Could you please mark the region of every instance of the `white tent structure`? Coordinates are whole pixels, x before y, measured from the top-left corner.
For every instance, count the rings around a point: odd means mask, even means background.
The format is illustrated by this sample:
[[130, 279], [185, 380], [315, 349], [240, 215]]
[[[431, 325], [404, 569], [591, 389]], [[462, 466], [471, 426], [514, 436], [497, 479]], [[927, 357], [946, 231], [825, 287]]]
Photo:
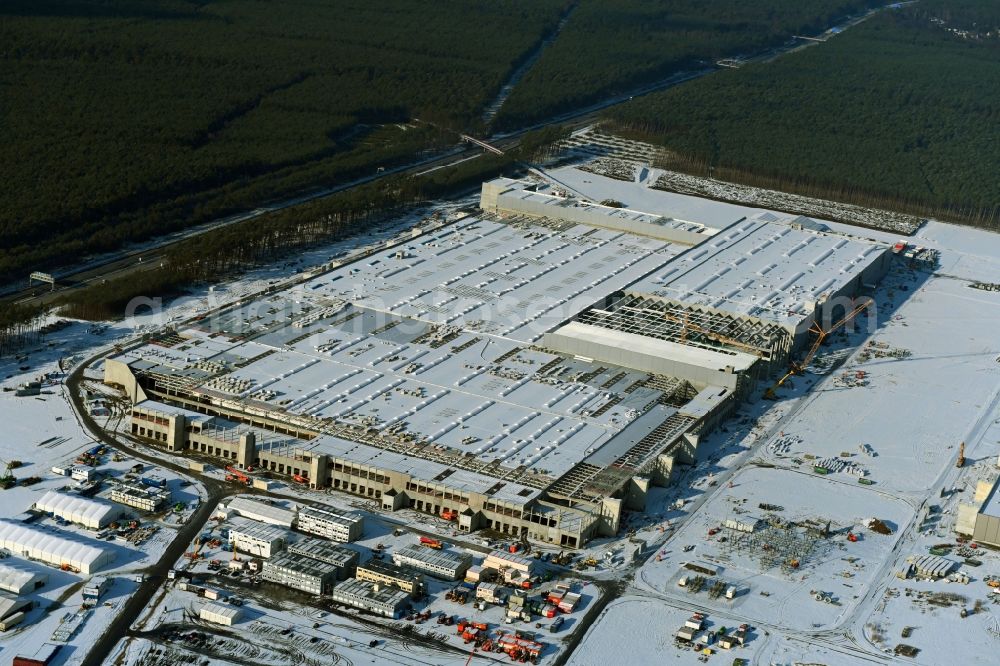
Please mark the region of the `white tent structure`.
[[113, 561], [115, 556], [112, 550], [89, 544], [62, 532], [49, 530], [0, 519], [0, 547], [5, 548], [16, 556], [36, 560], [61, 567], [65, 566], [83, 574], [90, 574]]
[[0, 590], [12, 593], [19, 596], [32, 592], [39, 587], [45, 584], [48, 580], [48, 573], [33, 570], [22, 564], [7, 561], [0, 563]]
[[285, 508], [246, 497], [235, 497], [224, 506], [220, 506], [218, 514], [228, 519], [230, 515], [240, 516], [248, 519], [282, 527], [290, 528], [295, 524], [297, 517], [297, 510]]
[[240, 620], [241, 614], [240, 609], [232, 606], [210, 603], [202, 607], [199, 612], [199, 617], [203, 620], [227, 626], [231, 626]]
[[77, 523], [92, 529], [99, 529], [109, 524], [122, 515], [123, 510], [120, 506], [110, 503], [55, 491], [49, 491], [40, 499], [36, 501], [34, 506], [37, 510], [57, 516], [71, 522]]

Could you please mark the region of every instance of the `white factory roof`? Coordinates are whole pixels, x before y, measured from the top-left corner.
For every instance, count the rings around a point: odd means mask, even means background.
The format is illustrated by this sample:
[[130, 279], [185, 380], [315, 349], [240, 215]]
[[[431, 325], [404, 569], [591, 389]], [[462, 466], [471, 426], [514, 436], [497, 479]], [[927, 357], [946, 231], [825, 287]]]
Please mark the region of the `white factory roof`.
[[566, 166], [547, 172], [561, 183], [586, 195], [593, 200], [613, 199], [623, 202], [629, 207], [677, 219], [697, 221], [710, 227], [724, 228], [741, 218], [765, 212], [760, 208], [756, 208], [661, 190], [650, 187], [661, 172], [651, 168], [645, 172], [646, 178], [638, 182], [627, 182], [589, 171], [584, 171], [574, 166]]
[[0, 591], [0, 618], [5, 618], [30, 605], [31, 601], [26, 598], [22, 598], [4, 591]]
[[628, 292], [651, 294], [693, 305], [753, 316], [787, 326], [796, 324], [810, 314], [824, 297], [839, 290], [882, 256], [886, 248], [876, 243], [842, 235], [817, 233], [774, 222], [775, 216], [765, 213], [735, 223], [704, 243], [690, 249], [627, 288]]
[[263, 523], [245, 519], [243, 520], [231, 521], [231, 525], [229, 531], [231, 541], [234, 534], [238, 534], [244, 537], [270, 543], [278, 540], [287, 538], [289, 534], [287, 530], [279, 526], [267, 523]]
[[201, 611], [212, 614], [214, 616], [223, 618], [227, 618], [233, 621], [239, 618], [241, 612], [238, 607], [230, 605], [214, 603], [207, 603], [201, 609]]
[[555, 333], [581, 341], [642, 354], [711, 369], [722, 370], [731, 365], [737, 372], [742, 372], [752, 366], [757, 360], [756, 356], [742, 352], [727, 350], [723, 352], [696, 347], [636, 334], [573, 321], [558, 329]]
[[44, 512], [50, 512], [69, 520], [87, 525], [97, 525], [120, 513], [121, 509], [113, 504], [76, 495], [72, 495], [55, 491], [47, 491], [44, 496], [35, 502], [35, 508]]
[[684, 247], [620, 232], [577, 225], [562, 232], [539, 226], [520, 227], [474, 218], [444, 228], [313, 279], [300, 287], [301, 299], [347, 302], [431, 323], [457, 326], [528, 343], [538, 339], [546, 330], [600, 298], [619, 289], [654, 269]]
[[[152, 370], [161, 371], [186, 383], [192, 393], [241, 403], [247, 410], [301, 427], [323, 430], [323, 423], [358, 426], [360, 431], [385, 433], [403, 427], [414, 443], [414, 455], [345, 441], [333, 433], [305, 441], [260, 432], [258, 450], [312, 450], [364, 464], [405, 472], [430, 483], [446, 473], [447, 483], [516, 503], [526, 503], [548, 479], [556, 479], [612, 440], [663, 393], [644, 384], [648, 373], [546, 352], [528, 345], [605, 297], [661, 267], [685, 247], [615, 231], [577, 225], [561, 230], [521, 221], [502, 223], [470, 217], [333, 269], [296, 286], [236, 306], [120, 357], [137, 370], [149, 354]], [[527, 486], [496, 479], [517, 477], [517, 468], [541, 479]], [[464, 470], [480, 463], [500, 466], [485, 474]], [[205, 426], [228, 432], [221, 421], [206, 420]], [[736, 356], [726, 362], [740, 366]]]
[[0, 547], [6, 548], [14, 553], [52, 563], [67, 563], [81, 569], [86, 573], [113, 559], [112, 552], [83, 542], [72, 537], [67, 532], [46, 530], [42, 528], [24, 525], [0, 519]]
[[396, 558], [402, 558], [412, 560], [434, 566], [445, 567], [459, 567], [471, 563], [471, 556], [468, 552], [448, 550], [436, 550], [412, 544], [393, 552], [393, 562], [399, 564], [406, 564], [407, 562], [399, 562]]
[[32, 586], [35, 581], [43, 578], [47, 578], [47, 574], [42, 574], [17, 563], [9, 561], [0, 562], [0, 590], [15, 592]]
[[[576, 208], [599, 214], [612, 219], [631, 221], [711, 235], [717, 231], [699, 222], [693, 222], [627, 208], [608, 206], [570, 197], [554, 194], [557, 188], [546, 185], [508, 179], [499, 179], [512, 188], [504, 192], [503, 196], [528, 201], [552, 208], [551, 215], [552, 219], [561, 219], [560, 208]], [[524, 189], [530, 185], [533, 189]]]
[[267, 561], [264, 565], [265, 569], [272, 569], [277, 568], [284, 569], [304, 575], [318, 577], [337, 572], [338, 566], [327, 561], [317, 559], [296, 552], [282, 551]]

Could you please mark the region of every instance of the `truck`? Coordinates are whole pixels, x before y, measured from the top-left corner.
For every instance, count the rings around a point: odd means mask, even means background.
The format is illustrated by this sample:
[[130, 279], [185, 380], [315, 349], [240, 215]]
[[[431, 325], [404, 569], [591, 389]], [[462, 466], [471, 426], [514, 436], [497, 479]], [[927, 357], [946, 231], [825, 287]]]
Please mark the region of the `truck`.
[[443, 549], [443, 544], [440, 540], [425, 536], [421, 536], [420, 541], [421, 545], [437, 550]]
[[225, 469], [227, 473], [225, 477], [226, 481], [241, 483], [245, 485], [251, 485], [252, 481], [251, 477], [231, 466], [227, 466]]

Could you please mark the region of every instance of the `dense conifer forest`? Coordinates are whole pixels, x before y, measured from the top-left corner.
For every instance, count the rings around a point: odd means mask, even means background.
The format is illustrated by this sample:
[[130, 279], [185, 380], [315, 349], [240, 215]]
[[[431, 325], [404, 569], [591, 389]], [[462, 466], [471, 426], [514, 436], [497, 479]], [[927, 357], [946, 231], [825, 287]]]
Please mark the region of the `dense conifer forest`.
[[781, 44], [795, 34], [813, 35], [830, 27], [843, 18], [882, 3], [872, 0], [711, 0], [580, 0], [559, 38], [543, 55], [514, 91], [496, 119], [500, 127], [517, 127], [665, 78], [683, 68], [697, 68], [724, 57], [753, 53]]
[[996, 229], [1000, 228], [1000, 19], [1000, 5], [986, 0], [924, 0], [914, 5], [884, 13], [824, 43], [770, 62], [719, 73], [615, 108], [607, 114], [618, 131], [655, 141], [669, 149], [663, 166], [716, 178], [864, 204], [869, 204]]
[[116, 248], [124, 241], [166, 232], [312, 187], [332, 185], [411, 158], [419, 151], [458, 138], [437, 128], [471, 129], [512, 71], [559, 22], [566, 0], [378, 0], [312, 0], [199, 2], [178, 0], [7, 0], [0, 4], [0, 181], [0, 279], [23, 278], [27, 271], [56, 263], [70, 263], [85, 254]]
[[[264, 0], [6, 0], [0, 10], [0, 281], [23, 279], [27, 271], [75, 263], [82, 257], [303, 192], [336, 185], [408, 161], [425, 150], [454, 144], [456, 131], [479, 133], [518, 128], [714, 60], [768, 49], [795, 34], [812, 34], [878, 3], [871, 0], [465, 0], [287, 0], [278, 4]], [[1000, 99], [1000, 4], [989, 0], [923, 0], [879, 15], [820, 45], [737, 70], [719, 72], [666, 92], [639, 97], [606, 113], [615, 130], [664, 145], [664, 166], [742, 182], [994, 227], [1000, 226]], [[132, 295], [166, 295], [284, 255], [306, 245], [353, 232], [403, 206], [473, 186], [549, 144], [562, 130], [554, 128], [529, 136], [515, 155], [482, 157], [418, 180], [394, 177], [323, 200], [241, 223], [178, 245], [161, 268], [73, 293], [65, 302], [68, 314], [95, 318], [116, 316]], [[36, 334], [39, 311], [5, 305], [0, 311], [0, 355]], [[518, 66], [534, 57], [567, 16], [562, 28], [516, 86], [490, 127], [482, 114]]]

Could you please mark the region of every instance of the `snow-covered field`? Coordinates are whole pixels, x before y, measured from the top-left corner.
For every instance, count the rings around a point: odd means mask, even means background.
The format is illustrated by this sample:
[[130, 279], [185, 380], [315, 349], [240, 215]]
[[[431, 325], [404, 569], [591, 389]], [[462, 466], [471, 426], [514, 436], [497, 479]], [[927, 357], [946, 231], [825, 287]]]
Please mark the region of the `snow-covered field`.
[[[969, 585], [895, 578], [908, 556], [927, 554], [929, 546], [956, 541], [952, 529], [958, 501], [968, 501], [976, 480], [996, 478], [1000, 442], [1000, 293], [969, 288], [973, 282], [997, 282], [1000, 275], [1000, 236], [929, 221], [910, 241], [942, 252], [934, 274], [899, 263], [876, 292], [874, 316], [849, 335], [833, 335], [806, 373], [778, 391], [778, 401], [753, 403], [700, 444], [699, 466], [690, 472], [691, 494], [679, 527], [637, 573], [626, 597], [611, 604], [582, 641], [573, 663], [607, 663], [632, 645], [641, 663], [705, 660], [729, 665], [736, 656], [773, 664], [807, 663], [846, 664], [895, 660], [917, 664], [993, 663], [1000, 644], [1000, 615], [985, 576], [1000, 576], [1000, 555], [982, 548], [975, 552], [982, 566], [967, 566], [953, 553], [958, 569], [972, 577]], [[732, 529], [708, 535], [728, 518], [761, 517], [761, 503], [782, 507], [772, 513], [786, 520], [830, 520], [833, 537], [797, 568], [760, 570], [759, 557], [729, 546]], [[714, 657], [675, 647], [673, 633], [695, 610], [706, 612], [712, 626], [747, 622], [756, 629], [748, 647], [731, 653], [714, 646]], [[627, 205], [669, 215], [685, 209], [644, 190], [641, 181], [629, 185], [567, 167], [555, 175], [597, 201], [617, 189]], [[695, 594], [678, 585], [680, 577], [697, 575], [683, 567], [686, 561], [719, 570], [716, 578], [745, 587], [735, 599], [710, 599], [706, 588]], [[833, 231], [892, 241], [893, 234], [826, 222]], [[709, 214], [728, 218], [739, 209], [726, 204], [697, 202]], [[871, 517], [878, 517], [893, 529], [892, 535], [874, 534], [863, 525]], [[962, 440], [969, 463], [959, 471], [954, 464]], [[899, 643], [919, 649], [914, 658], [895, 654]], [[830, 592], [836, 604], [815, 600], [811, 592]], [[845, 539], [848, 529], [861, 537], [856, 544]], [[824, 476], [813, 471], [817, 463], [832, 470]], [[959, 610], [976, 611], [963, 620]], [[859, 473], [873, 484], [859, 484]]]
[[[674, 193], [688, 199], [703, 197], [761, 209], [790, 211], [820, 219], [832, 219], [900, 234], [911, 235], [920, 228], [921, 220], [915, 216], [749, 186], [659, 169], [650, 169], [649, 165], [657, 163], [663, 149], [648, 143], [620, 138], [589, 127], [576, 132], [560, 144], [569, 154], [592, 159], [583, 168], [595, 174], [604, 174], [617, 180], [639, 182], [663, 192]], [[603, 200], [590, 190], [584, 190], [598, 201]], [[626, 207], [635, 207], [631, 202], [626, 202]], [[696, 218], [685, 218], [705, 222]]]
[[[865, 520], [875, 516], [896, 529], [909, 523], [914, 510], [901, 500], [889, 499], [862, 487], [844, 486], [821, 477], [775, 469], [745, 467], [698, 512], [691, 517], [661, 552], [638, 572], [637, 585], [695, 608], [709, 608], [751, 617], [763, 624], [800, 629], [819, 629], [838, 624], [855, 605], [896, 543], [899, 534], [881, 536], [862, 527]], [[775, 539], [762, 538], [758, 548], [735, 549], [740, 533], [722, 526], [727, 519], [746, 521], [763, 518], [769, 515], [791, 523], [811, 522], [821, 528], [830, 523], [830, 537], [801, 536], [798, 547], [783, 552], [780, 536], [802, 530], [778, 529], [767, 533]], [[718, 575], [710, 577], [738, 589], [735, 599], [710, 598], [707, 585], [699, 592], [693, 592], [690, 583], [695, 573], [683, 566], [690, 561], [718, 570]], [[837, 603], [802, 603], [814, 590], [831, 593]], [[795, 568], [762, 563], [757, 559], [772, 556], [784, 563], [793, 557], [802, 560]], [[780, 511], [760, 509], [761, 503], [782, 507]], [[849, 531], [861, 537], [855, 544], [846, 540]], [[687, 578], [687, 587], [679, 586], [680, 579]], [[691, 551], [684, 552], [687, 545], [695, 546]], [[719, 532], [708, 537], [709, 529]]]

